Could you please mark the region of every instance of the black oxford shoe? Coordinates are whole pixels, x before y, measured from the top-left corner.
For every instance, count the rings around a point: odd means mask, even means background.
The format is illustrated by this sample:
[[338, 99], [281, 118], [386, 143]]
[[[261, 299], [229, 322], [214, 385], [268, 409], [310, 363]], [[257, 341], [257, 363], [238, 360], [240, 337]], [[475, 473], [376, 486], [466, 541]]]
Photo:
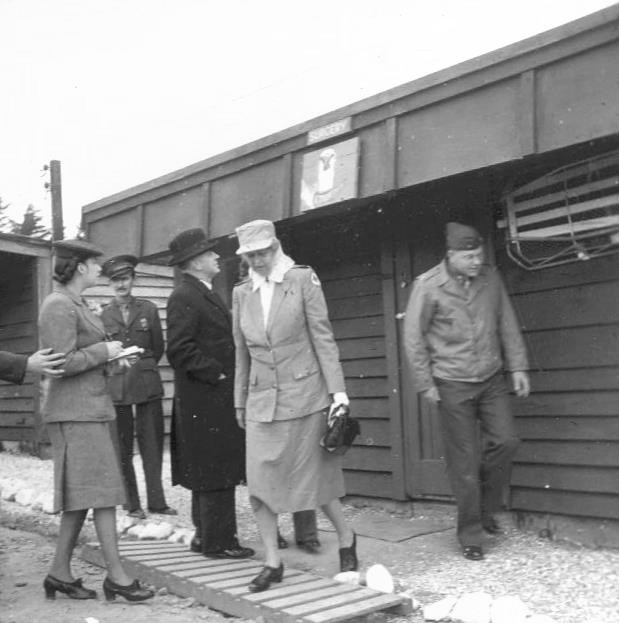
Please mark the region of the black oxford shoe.
[[494, 517], [490, 517], [483, 520], [482, 525], [485, 532], [492, 535], [497, 535], [502, 533], [502, 529], [497, 521]]
[[199, 537], [194, 536], [191, 541], [190, 544], [190, 551], [197, 553], [202, 553], [202, 539]]
[[82, 584], [82, 580], [78, 579], [71, 582], [66, 582], [59, 580], [53, 576], [47, 575], [44, 581], [43, 585], [45, 593], [47, 599], [55, 599], [56, 591], [66, 595], [72, 599], [84, 600], [85, 599], [95, 599], [97, 595], [95, 590], [85, 588]]
[[356, 551], [356, 535], [353, 531], [353, 541], [350, 547], [344, 548], [339, 548], [340, 566], [340, 572], [355, 571], [358, 569], [358, 561]]
[[465, 546], [462, 551], [465, 558], [471, 560], [476, 561], [483, 560], [484, 556], [481, 546]]
[[254, 555], [255, 551], [251, 548], [239, 546], [227, 549], [225, 548], [208, 552], [204, 552], [204, 556], [209, 558], [226, 559], [241, 559], [248, 558]]
[[268, 566], [264, 566], [262, 570], [251, 582], [248, 586], [248, 590], [253, 593], [267, 590], [270, 587], [271, 583], [280, 582], [282, 581], [284, 568], [281, 562], [278, 568]]
[[107, 601], [113, 601], [116, 596], [122, 596], [128, 601], [134, 602], [143, 601], [151, 598], [155, 595], [152, 590], [142, 587], [137, 579], [128, 585], [120, 585], [115, 583], [106, 577], [103, 583], [103, 591]]
[[316, 554], [320, 552], [321, 543], [315, 539], [313, 540], [303, 541], [297, 542], [297, 545], [301, 550], [311, 554]]

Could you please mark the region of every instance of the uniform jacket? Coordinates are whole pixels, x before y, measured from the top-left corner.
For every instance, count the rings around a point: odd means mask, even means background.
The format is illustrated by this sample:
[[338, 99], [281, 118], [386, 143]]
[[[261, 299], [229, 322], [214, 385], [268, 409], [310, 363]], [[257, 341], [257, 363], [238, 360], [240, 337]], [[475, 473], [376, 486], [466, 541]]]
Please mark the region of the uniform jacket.
[[115, 298], [104, 308], [101, 317], [106, 331], [111, 340], [120, 340], [125, 348], [134, 345], [143, 348], [144, 352], [136, 363], [129, 368], [118, 367], [115, 374], [109, 377], [109, 389], [114, 403], [123, 405], [143, 403], [161, 398], [163, 394], [163, 388], [158, 368], [158, 363], [164, 351], [164, 341], [158, 311], [154, 303], [148, 300], [131, 297], [129, 304], [129, 315], [127, 324], [125, 324], [120, 307]]
[[517, 320], [505, 288], [498, 272], [494, 267], [484, 266], [479, 276], [471, 280], [468, 291], [448, 272], [446, 263], [442, 262], [417, 278], [410, 297], [404, 321], [405, 346], [417, 391], [421, 392], [433, 386], [432, 376], [443, 379], [470, 382], [482, 382], [504, 367], [509, 371], [519, 371], [528, 369], [526, 351]]
[[233, 313], [236, 356], [235, 407], [246, 409], [246, 420], [263, 422], [299, 418], [322, 409], [330, 403], [329, 394], [345, 391], [344, 379], [321, 285], [313, 270], [309, 267], [295, 266], [286, 272], [281, 283], [275, 282], [272, 301], [265, 330], [259, 289], [254, 290], [250, 279], [234, 287], [233, 295]]
[[28, 357], [25, 355], [12, 353], [5, 351], [0, 351], [0, 379], [11, 383], [22, 384], [26, 371]]
[[[244, 433], [236, 423], [233, 400], [234, 364], [234, 346], [230, 313], [221, 299], [196, 277], [184, 273], [181, 282], [170, 295], [167, 307], [168, 343], [167, 356], [175, 374], [175, 396], [171, 437], [172, 473], [173, 484], [178, 484], [195, 491], [210, 491], [231, 488], [245, 479], [245, 446]], [[225, 374], [226, 379], [218, 380], [221, 374]]]
[[52, 293], [45, 298], [41, 307], [39, 318], [39, 334], [42, 348], [51, 348], [56, 352], [65, 353], [64, 376], [59, 378], [45, 378], [44, 383], [42, 407], [43, 420], [47, 422], [66, 421], [102, 421], [115, 419], [115, 411], [107, 389], [105, 365], [108, 357], [104, 327], [100, 319], [88, 309], [86, 302], [80, 297], [73, 294], [64, 286], [58, 285]]

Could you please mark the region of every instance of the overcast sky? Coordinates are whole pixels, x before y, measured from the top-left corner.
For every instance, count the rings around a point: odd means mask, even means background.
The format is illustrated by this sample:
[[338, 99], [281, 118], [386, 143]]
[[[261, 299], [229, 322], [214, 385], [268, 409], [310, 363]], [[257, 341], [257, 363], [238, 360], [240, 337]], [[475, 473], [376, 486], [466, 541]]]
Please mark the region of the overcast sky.
[[73, 235], [85, 204], [408, 81], [538, 33], [614, 4], [603, 0], [429, 0], [244, 0], [0, 0], [0, 198], [11, 205], [12, 218], [19, 218], [30, 202], [49, 218], [50, 198], [43, 185], [47, 178], [40, 169], [52, 158], [62, 161], [63, 199], [68, 237]]

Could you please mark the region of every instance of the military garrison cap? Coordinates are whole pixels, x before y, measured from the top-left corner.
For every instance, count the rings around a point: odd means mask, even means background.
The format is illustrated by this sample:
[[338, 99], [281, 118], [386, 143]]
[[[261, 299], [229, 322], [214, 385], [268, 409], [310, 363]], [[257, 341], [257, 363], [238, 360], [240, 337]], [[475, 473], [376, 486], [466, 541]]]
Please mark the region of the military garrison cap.
[[471, 250], [479, 248], [483, 243], [483, 239], [477, 230], [470, 226], [455, 222], [449, 222], [446, 226], [446, 240], [447, 248], [451, 250]]
[[110, 279], [114, 279], [124, 275], [133, 273], [138, 262], [138, 258], [132, 255], [125, 254], [112, 257], [105, 261], [102, 266], [102, 274]]

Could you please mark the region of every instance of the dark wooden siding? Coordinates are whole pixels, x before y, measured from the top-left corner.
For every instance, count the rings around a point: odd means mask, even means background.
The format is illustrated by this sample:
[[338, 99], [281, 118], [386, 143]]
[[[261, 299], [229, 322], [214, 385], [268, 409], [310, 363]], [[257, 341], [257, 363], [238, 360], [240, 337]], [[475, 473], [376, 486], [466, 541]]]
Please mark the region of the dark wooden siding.
[[618, 518], [619, 512], [619, 275], [616, 255], [533, 272], [523, 271], [504, 258], [502, 267], [524, 330], [531, 360], [533, 393], [529, 399], [514, 401], [518, 430], [523, 442], [516, 458], [512, 480], [512, 505], [514, 509], [601, 518]]
[[[166, 306], [168, 297], [174, 285], [173, 270], [165, 267], [143, 264], [139, 264], [137, 276], [132, 293], [136, 297], [148, 299], [157, 305], [165, 338], [166, 334]], [[159, 368], [164, 386], [164, 394], [163, 407], [166, 420], [166, 432], [169, 432], [169, 420], [171, 413], [174, 388], [174, 381], [173, 372], [164, 354], [159, 364]], [[84, 291], [85, 299], [94, 301], [100, 304], [106, 304], [114, 297], [106, 278], [100, 278], [100, 285]]]
[[[36, 350], [37, 341], [36, 326], [36, 309], [35, 280], [34, 275], [36, 258], [0, 252], [0, 295], [2, 302], [0, 309], [0, 349], [16, 353], [29, 354]], [[35, 410], [36, 388], [33, 380], [29, 374], [22, 385], [16, 385], [0, 380], [0, 440], [13, 441], [32, 441], [35, 437]]]
[[293, 243], [284, 247], [291, 250], [296, 262], [309, 264], [315, 269], [322, 283], [334, 332], [338, 345], [353, 415], [361, 420], [361, 434], [344, 458], [347, 494], [381, 497], [392, 497], [391, 425], [390, 421], [388, 368], [386, 355], [385, 320], [383, 313], [383, 284], [379, 243], [373, 229], [366, 225], [340, 230], [330, 222], [325, 229], [315, 230], [311, 226], [303, 228], [303, 232], [295, 235]]

